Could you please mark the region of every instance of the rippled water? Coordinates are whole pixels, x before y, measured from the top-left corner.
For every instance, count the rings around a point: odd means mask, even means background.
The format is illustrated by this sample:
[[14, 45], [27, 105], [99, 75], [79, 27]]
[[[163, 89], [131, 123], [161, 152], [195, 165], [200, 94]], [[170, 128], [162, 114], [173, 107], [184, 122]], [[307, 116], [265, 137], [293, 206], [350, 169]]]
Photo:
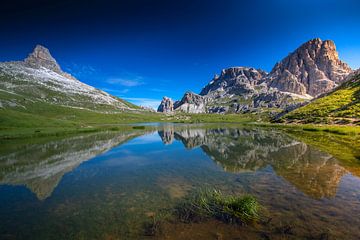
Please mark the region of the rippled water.
[[[0, 149], [0, 239], [360, 239], [360, 163], [349, 164], [340, 158], [336, 158], [316, 147], [307, 144], [279, 130], [247, 127], [207, 126], [161, 124], [150, 130], [137, 130], [126, 132], [104, 132], [58, 139], [38, 139], [2, 142]], [[262, 205], [262, 214], [266, 220], [247, 226], [221, 223], [215, 220], [193, 223], [183, 223], [173, 219], [161, 222], [156, 232], [149, 234], [147, 227], [158, 216], [171, 209], [190, 193], [203, 188], [215, 188], [230, 194], [253, 194]], [[349, 158], [349, 152], [344, 153]]]

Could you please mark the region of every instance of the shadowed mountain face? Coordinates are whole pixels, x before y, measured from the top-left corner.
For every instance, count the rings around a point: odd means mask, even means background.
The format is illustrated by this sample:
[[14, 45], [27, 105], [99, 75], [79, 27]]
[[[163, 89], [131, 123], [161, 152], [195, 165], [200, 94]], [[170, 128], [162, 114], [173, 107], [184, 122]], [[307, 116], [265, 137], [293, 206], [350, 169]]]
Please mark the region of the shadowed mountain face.
[[14, 150], [9, 153], [2, 154], [0, 157], [0, 184], [21, 185], [27, 186], [31, 191], [35, 193], [38, 199], [42, 200], [48, 198], [65, 174], [72, 171], [82, 163], [96, 156], [101, 153], [105, 152], [118, 145], [121, 144], [134, 137], [140, 135], [140, 132], [124, 133], [111, 133], [105, 132], [50, 141], [44, 143], [20, 145]]
[[[207, 129], [171, 129], [167, 128], [158, 132], [164, 142], [168, 143], [169, 135], [174, 134], [174, 138], [182, 142], [186, 148], [190, 149], [199, 147], [212, 159], [226, 171], [235, 173], [255, 171], [271, 166], [276, 173], [285, 179], [304, 193], [314, 198], [334, 197], [341, 178], [347, 171], [341, 166], [335, 158], [310, 146], [296, 140], [278, 131], [255, 129], [236, 129], [229, 128]], [[162, 136], [168, 136], [164, 139]]]

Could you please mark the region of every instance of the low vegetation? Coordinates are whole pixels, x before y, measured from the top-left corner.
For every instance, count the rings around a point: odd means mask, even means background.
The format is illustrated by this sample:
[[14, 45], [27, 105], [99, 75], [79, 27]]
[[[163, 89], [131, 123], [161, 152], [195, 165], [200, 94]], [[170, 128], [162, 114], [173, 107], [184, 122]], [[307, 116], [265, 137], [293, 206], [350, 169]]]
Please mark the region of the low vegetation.
[[231, 122], [240, 123], [257, 121], [257, 116], [249, 114], [247, 115], [229, 114], [225, 115], [215, 114], [184, 114], [168, 115], [146, 111], [126, 111], [111, 113], [98, 112], [91, 110], [74, 108], [63, 106], [55, 105], [43, 102], [29, 103], [24, 107], [0, 108], [0, 138], [12, 138], [42, 136], [57, 135], [79, 132], [97, 131], [102, 129], [117, 128], [121, 125], [129, 123], [160, 122], [190, 123], [227, 122]]
[[249, 195], [241, 196], [226, 195], [215, 189], [209, 190], [202, 190], [187, 199], [176, 208], [176, 214], [179, 218], [181, 220], [185, 222], [194, 222], [213, 218], [228, 223], [238, 223], [245, 224], [258, 219], [259, 215], [260, 206], [255, 197]]
[[305, 123], [328, 124], [355, 124], [360, 125], [360, 74], [353, 77], [353, 79], [347, 82], [335, 90], [324, 96], [316, 99], [310, 103], [283, 116], [279, 121], [282, 122], [286, 121], [292, 123]]

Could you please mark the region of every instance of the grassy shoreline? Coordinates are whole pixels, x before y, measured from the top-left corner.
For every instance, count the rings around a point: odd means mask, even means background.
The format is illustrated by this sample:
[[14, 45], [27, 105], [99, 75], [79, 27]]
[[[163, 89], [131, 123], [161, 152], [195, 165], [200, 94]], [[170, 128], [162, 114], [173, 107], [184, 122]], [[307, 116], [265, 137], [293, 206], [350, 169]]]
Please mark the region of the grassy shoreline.
[[130, 126], [126, 124], [143, 123], [184, 123], [195, 124], [199, 123], [212, 124], [210, 123], [218, 124], [222, 123], [240, 125], [248, 125], [262, 127], [269, 127], [295, 131], [326, 132], [343, 135], [360, 135], [360, 126], [342, 125], [310, 124], [272, 123], [269, 120], [266, 116], [250, 114], [227, 114], [223, 115], [217, 114], [179, 114], [169, 115], [157, 113], [129, 113], [107, 114], [97, 114], [81, 111], [71, 119], [64, 120], [65, 116], [61, 119], [50, 116], [37, 115], [33, 114], [26, 115], [16, 118], [13, 112], [1, 111], [0, 124], [1, 122], [0, 133], [0, 140], [52, 136], [62, 136], [74, 134], [104, 131], [116, 131], [129, 130]]
[[302, 124], [280, 123], [273, 123], [261, 122], [259, 123], [252, 123], [251, 125], [262, 127], [271, 127], [284, 129], [288, 130], [290, 129], [296, 131], [320, 132], [325, 132], [342, 135], [359, 135], [360, 138], [360, 126], [350, 125], [343, 125], [327, 124], [329, 125], [323, 124]]

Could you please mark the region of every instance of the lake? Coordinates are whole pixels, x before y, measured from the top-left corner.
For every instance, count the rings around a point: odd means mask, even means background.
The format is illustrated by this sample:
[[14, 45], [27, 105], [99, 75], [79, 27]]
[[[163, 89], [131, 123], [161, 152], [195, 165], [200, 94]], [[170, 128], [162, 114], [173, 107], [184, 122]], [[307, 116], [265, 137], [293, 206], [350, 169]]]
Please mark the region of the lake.
[[[0, 239], [217, 239], [360, 239], [360, 155], [356, 147], [338, 142], [336, 136], [323, 133], [289, 133], [278, 129], [229, 125], [148, 124], [145, 129], [139, 128], [122, 132], [101, 132], [74, 136], [2, 141], [0, 149]], [[217, 189], [224, 193], [238, 196], [249, 194], [256, 197], [261, 206], [261, 220], [246, 225], [225, 223], [215, 219], [210, 219], [190, 223], [181, 221], [171, 215], [173, 209], [187, 197], [200, 189]], [[336, 144], [330, 152], [329, 144]]]

